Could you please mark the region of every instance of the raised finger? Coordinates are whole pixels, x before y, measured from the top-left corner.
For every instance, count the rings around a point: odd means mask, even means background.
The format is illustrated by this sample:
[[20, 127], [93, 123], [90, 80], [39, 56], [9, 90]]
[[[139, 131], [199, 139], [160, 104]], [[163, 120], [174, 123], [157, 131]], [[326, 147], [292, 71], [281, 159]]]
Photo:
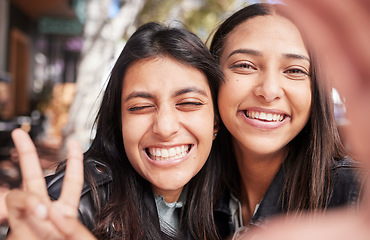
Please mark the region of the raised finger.
[[35, 146], [32, 141], [28, 134], [24, 131], [20, 129], [15, 129], [12, 133], [12, 138], [18, 153], [21, 172], [22, 176], [23, 184], [26, 190], [34, 193], [46, 199], [48, 199], [47, 191], [43, 173], [41, 168], [40, 163]]
[[68, 145], [68, 156], [66, 170], [63, 182], [62, 190], [61, 195], [58, 202], [62, 203], [63, 205], [67, 205], [65, 210], [65, 214], [68, 215], [77, 216], [77, 210], [79, 203], [84, 180], [83, 173], [83, 154], [80, 146], [78, 142], [74, 140], [71, 140]]

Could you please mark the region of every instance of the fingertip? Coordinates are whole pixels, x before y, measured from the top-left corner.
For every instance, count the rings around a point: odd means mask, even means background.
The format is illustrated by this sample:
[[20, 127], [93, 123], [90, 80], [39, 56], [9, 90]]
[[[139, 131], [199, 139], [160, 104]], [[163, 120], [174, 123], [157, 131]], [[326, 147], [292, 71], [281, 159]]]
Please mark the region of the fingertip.
[[11, 134], [13, 138], [24, 134], [25, 133], [26, 133], [23, 129], [19, 128], [14, 129], [11, 133]]
[[11, 136], [14, 143], [18, 151], [19, 146], [20, 147], [24, 147], [24, 145], [29, 145], [30, 141], [31, 143], [32, 141], [28, 133], [22, 129], [20, 128], [16, 128], [11, 132]]

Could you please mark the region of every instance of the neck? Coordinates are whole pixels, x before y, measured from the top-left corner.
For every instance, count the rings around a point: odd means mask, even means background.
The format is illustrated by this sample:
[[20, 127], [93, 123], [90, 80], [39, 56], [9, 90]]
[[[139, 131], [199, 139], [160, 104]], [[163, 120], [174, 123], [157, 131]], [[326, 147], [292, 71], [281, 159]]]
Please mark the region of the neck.
[[181, 194], [183, 188], [174, 190], [166, 190], [160, 189], [152, 185], [152, 188], [155, 193], [159, 196], [163, 196], [164, 200], [168, 203], [176, 202], [179, 198]]
[[266, 155], [259, 155], [250, 152], [246, 150], [236, 149], [235, 148], [236, 158], [241, 177], [241, 193], [242, 215], [244, 224], [249, 222], [253, 216], [256, 205], [261, 201], [279, 169], [286, 156], [286, 150], [276, 154]]

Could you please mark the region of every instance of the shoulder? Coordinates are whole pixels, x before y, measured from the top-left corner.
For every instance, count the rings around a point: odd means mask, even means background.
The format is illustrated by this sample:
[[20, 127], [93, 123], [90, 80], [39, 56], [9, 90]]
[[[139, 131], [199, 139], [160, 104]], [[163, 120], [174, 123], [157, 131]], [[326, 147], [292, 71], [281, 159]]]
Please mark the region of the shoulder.
[[360, 163], [355, 161], [350, 158], [346, 157], [338, 161], [333, 161], [331, 165], [331, 173], [332, 195], [329, 203], [329, 207], [333, 207], [345, 205], [357, 205], [360, 198], [360, 194], [362, 187], [362, 178], [360, 172]]
[[[95, 181], [98, 187], [106, 184], [112, 181], [111, 171], [108, 166], [100, 161], [92, 159], [85, 160], [84, 166], [85, 172], [88, 172]], [[45, 178], [49, 195], [54, 200], [58, 199], [60, 195], [63, 180], [65, 172], [64, 170], [58, 172], [53, 175], [48, 176]], [[81, 196], [85, 195], [87, 192], [91, 191], [91, 187], [87, 183], [85, 179], [82, 191]]]
[[[85, 173], [87, 173], [94, 181], [96, 185], [99, 198], [100, 202], [103, 203], [107, 201], [109, 197], [110, 192], [112, 179], [111, 171], [108, 166], [100, 161], [92, 159], [87, 159], [84, 164]], [[91, 230], [94, 225], [93, 216], [94, 218], [95, 209], [91, 186], [87, 182], [85, 177], [85, 180], [81, 194], [81, 197], [78, 211], [81, 222]], [[63, 170], [45, 178], [49, 195], [52, 200], [57, 200], [61, 193], [62, 185], [65, 171]]]
[[333, 161], [331, 165], [331, 178], [333, 183], [341, 184], [342, 187], [348, 185], [353, 186], [351, 185], [357, 184], [359, 183], [360, 177], [360, 163], [348, 157], [346, 157], [342, 159], [337, 161]]

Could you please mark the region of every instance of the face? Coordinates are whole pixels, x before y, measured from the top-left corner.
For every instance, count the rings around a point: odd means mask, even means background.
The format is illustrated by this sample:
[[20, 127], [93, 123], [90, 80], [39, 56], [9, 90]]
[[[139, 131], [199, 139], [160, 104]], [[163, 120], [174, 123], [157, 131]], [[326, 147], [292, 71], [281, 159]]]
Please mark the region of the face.
[[232, 135], [237, 158], [243, 153], [243, 157], [259, 156], [266, 159], [266, 156], [274, 156], [284, 160], [287, 150], [287, 144], [302, 130], [309, 118], [311, 102], [310, 63], [309, 56], [299, 31], [289, 20], [279, 16], [258, 16], [238, 25], [229, 35], [221, 55], [220, 64], [222, 70], [225, 75], [226, 80], [222, 85], [219, 92], [219, 108], [222, 120]]
[[192, 177], [196, 175], [203, 166], [210, 152], [214, 133], [214, 113], [211, 92], [205, 75], [197, 69], [180, 63], [171, 58], [164, 57], [139, 60], [128, 68], [123, 80], [122, 101], [122, 134], [126, 153], [131, 164], [140, 175], [151, 183], [154, 191], [159, 195], [163, 195], [166, 201], [172, 202], [177, 200], [183, 187]]

